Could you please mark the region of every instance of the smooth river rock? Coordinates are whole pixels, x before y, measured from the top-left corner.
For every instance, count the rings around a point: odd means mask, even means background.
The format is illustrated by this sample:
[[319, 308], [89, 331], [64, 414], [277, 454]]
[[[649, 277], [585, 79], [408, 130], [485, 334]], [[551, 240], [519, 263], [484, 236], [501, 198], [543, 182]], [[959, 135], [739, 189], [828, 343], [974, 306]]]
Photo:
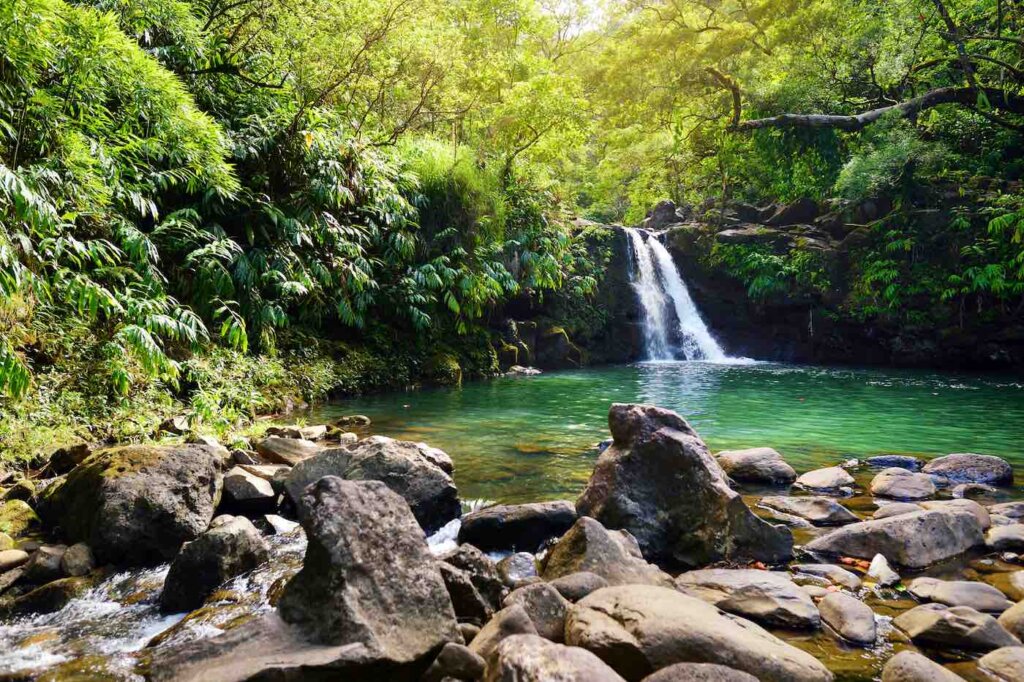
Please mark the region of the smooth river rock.
[[814, 657], [784, 642], [748, 620], [724, 613], [710, 604], [671, 589], [651, 586], [627, 585], [600, 589], [571, 607], [566, 623], [566, 643], [591, 651], [631, 682], [640, 680], [657, 670], [678, 663], [717, 663], [753, 674], [764, 682], [812, 682], [833, 680], [832, 674]]
[[994, 613], [1001, 613], [1013, 605], [998, 589], [985, 583], [970, 581], [950, 581], [921, 576], [911, 581], [907, 587], [910, 594], [922, 601], [929, 601], [952, 606], [968, 606], [979, 611]]
[[549, 584], [556, 588], [564, 598], [571, 602], [576, 602], [598, 589], [609, 586], [609, 582], [597, 574], [589, 572], [576, 572], [551, 580]]
[[643, 682], [758, 682], [757, 678], [751, 674], [722, 665], [703, 663], [679, 663], [664, 668], [653, 674], [644, 678]]
[[737, 481], [744, 482], [771, 484], [787, 484], [793, 482], [797, 476], [796, 471], [783, 459], [782, 455], [772, 448], [764, 447], [759, 447], [740, 450], [723, 451], [716, 454], [716, 460], [729, 477]]
[[808, 594], [792, 581], [788, 574], [754, 569], [705, 569], [686, 572], [678, 576], [675, 582], [675, 587], [685, 594], [699, 598], [718, 607], [724, 611], [748, 618], [764, 625], [792, 629], [813, 629], [819, 627], [820, 619], [818, 609]]
[[998, 649], [987, 654], [977, 661], [979, 668], [1002, 682], [1019, 682], [1024, 679], [1024, 646], [1012, 646]]
[[992, 525], [991, 516], [987, 510], [980, 504], [972, 500], [962, 499], [922, 501], [919, 505], [925, 509], [952, 510], [957, 509], [970, 512], [975, 515], [978, 520], [982, 530], [987, 530]]
[[759, 504], [770, 509], [799, 517], [819, 526], [831, 526], [842, 525], [856, 522], [860, 520], [855, 514], [832, 498], [821, 496], [768, 496], [760, 499]]
[[999, 616], [998, 621], [1004, 628], [1016, 637], [1024, 642], [1024, 599], [1014, 605]]
[[841, 592], [828, 593], [818, 604], [821, 620], [846, 641], [862, 646], [872, 646], [877, 638], [877, 629], [874, 614], [871, 608], [858, 599]]
[[289, 438], [278, 436], [271, 436], [255, 442], [254, 446], [258, 454], [268, 462], [290, 466], [294, 466], [322, 451], [323, 447], [311, 441], [299, 438]]
[[783, 562], [792, 556], [792, 535], [788, 528], [772, 525], [753, 514], [739, 494], [730, 488], [725, 474], [704, 443], [686, 421], [674, 412], [649, 405], [613, 404], [609, 413], [609, 424], [614, 443], [600, 455], [586, 488], [576, 504], [580, 516], [591, 516], [610, 528], [627, 530], [635, 537], [646, 559], [680, 567], [694, 567], [721, 560], [741, 561], [756, 560], [771, 563]]
[[1013, 473], [1011, 465], [1001, 458], [995, 456], [969, 453], [959, 453], [948, 455], [931, 460], [923, 468], [924, 473], [941, 476], [955, 483], [978, 483], [1004, 486], [1013, 485]]
[[589, 517], [580, 517], [574, 525], [549, 551], [546, 557], [542, 575], [547, 581], [582, 572], [595, 574], [611, 585], [628, 584], [646, 584], [671, 586], [672, 580], [668, 574], [644, 560], [635, 539], [624, 531], [610, 531], [597, 521]]
[[995, 527], [989, 530], [985, 537], [986, 544], [990, 550], [1001, 552], [1005, 551], [1020, 552], [1024, 551], [1024, 524], [1018, 523]]
[[791, 565], [791, 570], [795, 573], [823, 578], [835, 585], [841, 586], [854, 591], [861, 587], [862, 581], [857, 575], [850, 571], [834, 564], [815, 564], [807, 563]]
[[517, 634], [505, 638], [494, 650], [487, 663], [484, 682], [624, 682], [623, 678], [591, 652], [575, 647], [568, 647], [548, 641], [539, 636], [527, 634]]
[[925, 508], [919, 504], [908, 502], [897, 502], [883, 503], [879, 501], [880, 506], [872, 515], [872, 519], [877, 520], [900, 515], [921, 511]]
[[963, 678], [915, 651], [906, 650], [897, 654], [888, 660], [883, 669], [881, 678], [882, 682], [964, 682]]
[[485, 551], [496, 551], [505, 550], [535, 552], [549, 539], [562, 536], [575, 522], [577, 515], [574, 503], [566, 501], [510, 505], [496, 505], [466, 514], [462, 518], [458, 539], [460, 543], [469, 543]]
[[834, 491], [840, 488], [853, 485], [854, 479], [845, 469], [838, 467], [828, 467], [807, 472], [796, 479], [796, 485], [813, 490]]
[[900, 500], [920, 500], [935, 496], [936, 488], [929, 474], [917, 473], [901, 468], [888, 468], [878, 473], [871, 482], [870, 490], [873, 495]]
[[989, 650], [1001, 647], [1020, 645], [1020, 641], [999, 624], [995, 618], [966, 606], [949, 607], [939, 604], [925, 604], [906, 611], [895, 618], [893, 624], [915, 642], [931, 646], [978, 650]]

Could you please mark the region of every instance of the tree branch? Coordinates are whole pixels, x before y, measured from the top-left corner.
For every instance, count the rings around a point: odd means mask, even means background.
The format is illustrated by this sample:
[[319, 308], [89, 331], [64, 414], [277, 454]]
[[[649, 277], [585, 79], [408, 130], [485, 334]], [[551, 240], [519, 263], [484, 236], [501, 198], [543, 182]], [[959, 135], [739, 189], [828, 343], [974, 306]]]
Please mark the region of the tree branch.
[[740, 126], [741, 104], [741, 92], [739, 86], [733, 78], [722, 73], [713, 67], [707, 67], [706, 70], [718, 83], [730, 91], [732, 96], [732, 116], [730, 128], [736, 128]]

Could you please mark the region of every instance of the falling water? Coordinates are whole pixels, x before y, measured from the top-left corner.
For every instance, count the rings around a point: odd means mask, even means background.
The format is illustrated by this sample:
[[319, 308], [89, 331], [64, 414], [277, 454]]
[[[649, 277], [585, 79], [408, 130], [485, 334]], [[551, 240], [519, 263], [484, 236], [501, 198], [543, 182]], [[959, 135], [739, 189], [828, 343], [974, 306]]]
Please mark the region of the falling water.
[[[633, 283], [644, 314], [645, 351], [649, 360], [667, 360], [680, 359], [719, 362], [729, 359], [711, 334], [700, 315], [676, 266], [667, 250], [657, 239], [650, 235], [645, 238], [638, 229], [626, 228], [637, 266], [633, 274]], [[679, 325], [674, 334], [670, 329], [673, 323]], [[678, 347], [674, 347], [671, 339], [679, 339]]]

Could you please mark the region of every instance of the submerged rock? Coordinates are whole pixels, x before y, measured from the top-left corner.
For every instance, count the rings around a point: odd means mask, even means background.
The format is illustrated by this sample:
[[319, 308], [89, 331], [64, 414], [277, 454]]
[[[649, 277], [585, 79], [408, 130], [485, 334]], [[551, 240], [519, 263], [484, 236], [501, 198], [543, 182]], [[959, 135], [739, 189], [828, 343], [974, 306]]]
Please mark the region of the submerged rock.
[[496, 505], [472, 512], [463, 516], [458, 538], [460, 543], [469, 543], [485, 551], [507, 550], [535, 552], [549, 539], [561, 536], [573, 525], [577, 517], [575, 506], [567, 501], [514, 505]]
[[577, 510], [583, 516], [592, 516], [606, 526], [627, 530], [636, 538], [643, 554], [647, 559], [685, 567], [699, 566], [718, 560], [758, 560], [770, 563], [785, 561], [792, 556], [792, 535], [787, 528], [770, 524], [752, 513], [739, 495], [729, 487], [725, 474], [696, 433], [682, 417], [671, 411], [644, 405], [613, 404], [609, 413], [609, 423], [614, 442], [599, 458], [586, 488], [577, 503]]
[[914, 608], [901, 614], [894, 619], [893, 624], [905, 633], [915, 642], [932, 646], [979, 650], [989, 650], [1007, 646], [1019, 646], [1020, 642], [997, 622], [993, 617], [966, 606], [949, 607], [939, 604], [926, 604]]
[[673, 583], [669, 575], [644, 560], [635, 539], [624, 531], [609, 531], [597, 521], [589, 517], [581, 517], [567, 533], [550, 549], [546, 557], [542, 575], [547, 581], [582, 572], [595, 574], [612, 585], [625, 584], [647, 584], [669, 586]]
[[801, 496], [797, 497], [781, 496], [762, 497], [759, 504], [770, 509], [797, 516], [806, 520], [815, 525], [825, 526], [843, 525], [861, 520], [848, 509], [831, 498], [820, 496]]
[[484, 682], [624, 682], [622, 677], [593, 654], [586, 650], [550, 642], [538, 636], [529, 634], [517, 634], [505, 638], [494, 650], [488, 662]]
[[745, 482], [775, 484], [783, 484], [790, 483], [796, 479], [797, 473], [783, 458], [776, 450], [766, 447], [760, 447], [740, 450], [725, 451], [719, 452], [716, 456], [716, 460], [729, 477], [737, 481]]
[[923, 468], [924, 473], [941, 476], [955, 483], [980, 483], [1001, 486], [1008, 486], [1013, 484], [1013, 473], [1011, 465], [1001, 458], [994, 456], [969, 453], [957, 453], [948, 455], [931, 460]]
[[44, 614], [53, 613], [62, 609], [73, 599], [82, 595], [92, 586], [92, 582], [87, 578], [79, 577], [69, 577], [52, 581], [16, 598], [0, 602], [0, 615], [13, 616], [32, 614]]
[[901, 455], [880, 455], [867, 458], [866, 462], [868, 466], [878, 468], [889, 468], [896, 467], [913, 471], [917, 471], [921, 469], [922, 465], [922, 461], [917, 457]]
[[675, 587], [685, 594], [699, 598], [727, 612], [736, 614], [766, 625], [794, 629], [814, 629], [820, 626], [819, 612], [811, 598], [793, 582], [787, 574], [753, 569], [703, 569], [680, 574], [675, 581]]

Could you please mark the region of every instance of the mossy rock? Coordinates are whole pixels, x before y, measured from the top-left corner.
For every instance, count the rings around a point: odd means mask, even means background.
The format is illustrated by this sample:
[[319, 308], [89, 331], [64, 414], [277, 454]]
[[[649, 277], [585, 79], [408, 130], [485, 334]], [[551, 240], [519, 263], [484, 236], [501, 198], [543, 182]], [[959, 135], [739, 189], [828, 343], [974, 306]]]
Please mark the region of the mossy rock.
[[15, 548], [15, 543], [11, 536], [4, 532], [0, 532], [0, 551], [4, 551]]
[[78, 657], [55, 666], [36, 678], [36, 682], [125, 682], [136, 679], [130, 672], [118, 669], [112, 666], [106, 657], [99, 655], [91, 655]]
[[40, 518], [32, 508], [25, 501], [16, 499], [5, 502], [0, 506], [0, 531], [12, 537], [17, 537], [29, 531], [38, 529], [41, 524]]
[[73, 577], [56, 580], [46, 584], [12, 600], [7, 601], [0, 605], [0, 612], [12, 616], [31, 614], [44, 614], [58, 611], [74, 598], [81, 595], [92, 586], [92, 580], [82, 577]]
[[0, 500], [5, 501], [16, 500], [29, 501], [35, 493], [35, 485], [31, 480], [23, 478], [16, 482], [13, 486], [6, 490]]
[[444, 386], [456, 386], [461, 385], [463, 372], [458, 359], [454, 354], [446, 352], [439, 352], [432, 356], [425, 366], [424, 378], [429, 384]]

